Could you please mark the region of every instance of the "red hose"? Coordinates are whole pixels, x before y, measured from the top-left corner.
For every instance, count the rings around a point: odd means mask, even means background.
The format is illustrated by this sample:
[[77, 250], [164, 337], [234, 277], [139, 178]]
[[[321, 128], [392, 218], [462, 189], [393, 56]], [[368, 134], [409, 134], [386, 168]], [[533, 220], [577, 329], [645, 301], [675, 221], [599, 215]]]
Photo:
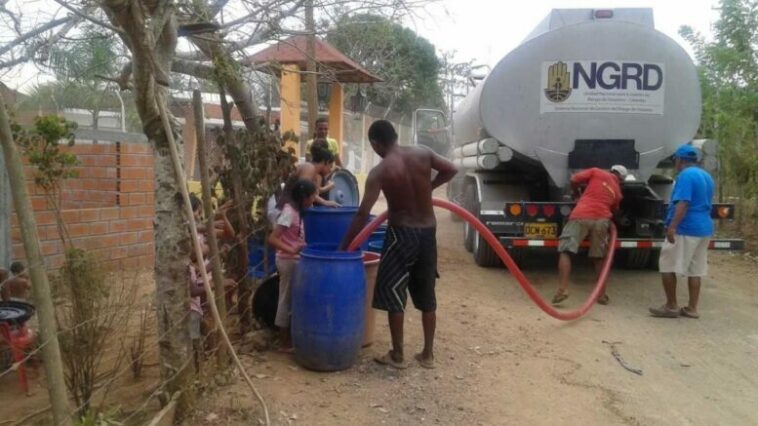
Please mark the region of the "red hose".
[[[611, 223], [610, 232], [610, 243], [608, 247], [608, 252], [605, 258], [600, 276], [592, 292], [579, 309], [568, 311], [561, 311], [557, 310], [545, 301], [524, 275], [499, 241], [484, 224], [468, 211], [453, 203], [435, 198], [432, 205], [449, 210], [465, 220], [477, 230], [500, 258], [521, 287], [537, 306], [549, 315], [557, 319], [567, 321], [577, 319], [586, 314], [596, 301], [603, 289], [608, 277], [615, 250], [614, 251], [617, 235], [617, 229]], [[348, 251], [356, 250], [366, 241], [373, 231], [387, 219], [387, 212], [384, 212], [367, 225], [355, 238], [349, 246]]]

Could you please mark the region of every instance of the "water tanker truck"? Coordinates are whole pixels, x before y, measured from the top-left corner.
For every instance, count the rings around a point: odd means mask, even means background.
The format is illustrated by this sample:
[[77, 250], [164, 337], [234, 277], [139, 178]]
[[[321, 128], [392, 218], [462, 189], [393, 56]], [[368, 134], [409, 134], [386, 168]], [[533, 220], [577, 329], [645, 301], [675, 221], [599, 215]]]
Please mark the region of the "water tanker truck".
[[[664, 233], [663, 218], [674, 180], [671, 156], [679, 144], [691, 142], [698, 128], [701, 110], [701, 94], [695, 66], [686, 51], [670, 38], [654, 28], [652, 9], [554, 9], [519, 46], [505, 56], [470, 92], [454, 111], [452, 126], [452, 145], [447, 153], [462, 171], [448, 186], [448, 198], [470, 211], [489, 227], [518, 263], [535, 248], [557, 248], [559, 234], [575, 203], [571, 196], [570, 175], [580, 170], [592, 167], [608, 169], [615, 164], [623, 164], [631, 175], [622, 185], [623, 197], [618, 223], [619, 237], [617, 257], [632, 269], [656, 264]], [[466, 225], [463, 242], [480, 266], [495, 266], [501, 262], [476, 231]], [[717, 249], [742, 249], [742, 240], [713, 240], [711, 247]], [[714, 218], [732, 218], [732, 205], [714, 205]], [[435, 111], [418, 110], [414, 123], [429, 122]], [[699, 141], [698, 146], [706, 153], [715, 154], [714, 141]], [[717, 164], [711, 156], [708, 164]]]

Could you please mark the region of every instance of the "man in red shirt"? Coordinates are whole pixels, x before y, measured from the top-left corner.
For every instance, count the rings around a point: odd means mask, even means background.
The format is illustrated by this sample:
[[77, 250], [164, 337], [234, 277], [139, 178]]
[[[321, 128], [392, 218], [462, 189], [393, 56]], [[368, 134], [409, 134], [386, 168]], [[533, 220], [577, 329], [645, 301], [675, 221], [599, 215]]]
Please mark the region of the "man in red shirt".
[[[610, 221], [614, 213], [618, 210], [622, 196], [620, 182], [624, 180], [628, 173], [626, 167], [619, 165], [613, 165], [610, 172], [596, 168], [587, 169], [572, 176], [571, 181], [572, 191], [577, 194], [580, 186], [586, 184], [586, 188], [572, 211], [559, 239], [559, 287], [552, 301], [553, 305], [560, 303], [568, 298], [568, 284], [571, 271], [571, 258], [570, 253], [576, 254], [582, 241], [589, 237], [590, 243], [589, 256], [592, 260], [596, 273], [600, 274], [606, 250]], [[604, 290], [597, 302], [604, 305], [609, 303], [609, 298]]]

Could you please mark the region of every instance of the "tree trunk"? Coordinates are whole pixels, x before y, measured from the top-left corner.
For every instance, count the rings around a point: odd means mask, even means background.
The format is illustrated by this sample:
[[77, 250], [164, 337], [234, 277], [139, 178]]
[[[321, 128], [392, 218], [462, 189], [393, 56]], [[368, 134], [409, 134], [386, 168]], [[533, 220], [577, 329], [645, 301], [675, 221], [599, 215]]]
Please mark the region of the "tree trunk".
[[[241, 73], [237, 70], [238, 65], [225, 46], [221, 39], [210, 41], [206, 41], [195, 38], [193, 42], [206, 56], [212, 60], [217, 71], [215, 76], [232, 98], [237, 109], [240, 114], [247, 129], [251, 132], [255, 133], [259, 130], [256, 107], [250, 86], [243, 79]], [[217, 36], [210, 35], [204, 38]]]
[[[156, 289], [156, 299], [161, 365], [161, 379], [167, 382], [167, 388], [172, 396], [177, 391], [182, 390], [183, 406], [191, 405], [191, 397], [189, 391], [192, 379], [192, 356], [191, 340], [189, 336], [189, 305], [188, 269], [190, 246], [191, 241], [186, 229], [186, 219], [181, 211], [180, 189], [176, 182], [173, 167], [168, 149], [160, 146], [166, 141], [152, 139], [151, 142], [155, 148], [155, 258], [154, 274]], [[178, 135], [177, 141], [179, 152], [184, 152]]]
[[[162, 402], [167, 403], [175, 393], [181, 391], [178, 414], [189, 413], [194, 402], [192, 387], [193, 373], [191, 340], [189, 336], [189, 299], [188, 268], [191, 244], [183, 211], [179, 185], [176, 179], [169, 149], [167, 136], [162, 125], [158, 101], [168, 111], [167, 96], [156, 96], [161, 91], [166, 93], [167, 87], [158, 84], [168, 84], [168, 76], [177, 43], [177, 28], [173, 8], [159, 7], [149, 10], [137, 7], [126, 7], [124, 0], [103, 0], [101, 4], [112, 23], [123, 30], [121, 38], [132, 54], [132, 71], [136, 108], [143, 126], [144, 132], [154, 149], [155, 195], [155, 260], [154, 273], [156, 289], [156, 316], [158, 328], [161, 378], [168, 396]], [[179, 153], [183, 155], [183, 142], [177, 125], [172, 116], [173, 131]]]
[[[225, 320], [227, 316], [227, 309], [225, 299], [224, 279], [219, 251], [218, 242], [214, 230], [214, 213], [211, 198], [211, 185], [207, 161], [203, 102], [199, 90], [194, 90], [193, 95], [193, 110], [196, 132], [196, 143], [201, 179], [203, 207], [206, 218], [206, 229], [210, 230], [207, 235], [209, 245], [216, 306], [220, 317]], [[216, 341], [217, 359], [220, 367], [225, 367], [228, 363], [228, 357], [225, 346], [220, 341]]]
[[71, 423], [69, 401], [66, 391], [52, 297], [42, 255], [32, 206], [27, 191], [21, 158], [16, 150], [4, 101], [0, 95], [0, 141], [6, 161], [6, 165], [24, 246], [26, 252], [29, 272], [32, 283], [32, 291], [36, 306], [39, 324], [40, 341], [48, 343], [42, 346], [42, 355], [48, 386], [49, 401], [52, 405], [53, 416], [56, 425], [67, 425]]

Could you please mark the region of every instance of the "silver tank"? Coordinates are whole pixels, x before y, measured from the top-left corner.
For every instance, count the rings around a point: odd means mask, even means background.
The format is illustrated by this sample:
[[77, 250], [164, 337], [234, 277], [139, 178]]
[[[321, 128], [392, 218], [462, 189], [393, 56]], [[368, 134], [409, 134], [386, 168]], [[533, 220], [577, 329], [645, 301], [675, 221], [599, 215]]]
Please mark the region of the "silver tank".
[[462, 101], [454, 115], [454, 143], [459, 146], [490, 136], [511, 148], [523, 159], [530, 159], [543, 164], [556, 186], [564, 187], [571, 172], [568, 166], [568, 153], [574, 150], [575, 140], [633, 140], [639, 156], [639, 168], [633, 171], [638, 179], [647, 180], [661, 160], [672, 154], [677, 146], [692, 139], [699, 124], [701, 109], [701, 94], [696, 70], [688, 54], [675, 41], [654, 29], [651, 9], [614, 9], [613, 17], [597, 18], [592, 9], [553, 10], [526, 40], [502, 59], [482, 82]]

